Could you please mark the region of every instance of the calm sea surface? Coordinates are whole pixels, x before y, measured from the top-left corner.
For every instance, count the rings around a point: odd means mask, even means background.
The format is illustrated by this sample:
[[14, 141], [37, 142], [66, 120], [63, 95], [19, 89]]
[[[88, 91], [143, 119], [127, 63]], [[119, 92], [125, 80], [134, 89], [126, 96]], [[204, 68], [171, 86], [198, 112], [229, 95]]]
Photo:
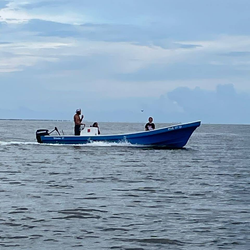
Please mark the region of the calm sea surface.
[[[140, 148], [124, 144], [95, 143], [81, 146], [67, 145], [44, 145], [36, 143], [35, 130], [43, 128], [52, 129], [56, 126], [66, 134], [73, 134], [73, 123], [65, 121], [26, 121], [0, 120], [0, 249], [110, 249], [178, 249], [182, 250], [221, 249], [250, 249], [250, 125], [203, 125], [194, 132], [185, 149], [179, 150], [167, 150]], [[143, 129], [143, 124], [100, 123], [102, 134], [139, 131]], [[157, 124], [158, 128], [165, 124]]]

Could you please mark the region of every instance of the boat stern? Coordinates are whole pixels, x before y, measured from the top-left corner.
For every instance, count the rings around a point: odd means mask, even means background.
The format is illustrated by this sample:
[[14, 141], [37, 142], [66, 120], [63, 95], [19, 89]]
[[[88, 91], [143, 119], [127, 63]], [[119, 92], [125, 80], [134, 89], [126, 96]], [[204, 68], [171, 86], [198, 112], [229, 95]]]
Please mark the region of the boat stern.
[[36, 136], [37, 142], [42, 143], [41, 136], [49, 135], [49, 130], [45, 129], [40, 129], [36, 131]]

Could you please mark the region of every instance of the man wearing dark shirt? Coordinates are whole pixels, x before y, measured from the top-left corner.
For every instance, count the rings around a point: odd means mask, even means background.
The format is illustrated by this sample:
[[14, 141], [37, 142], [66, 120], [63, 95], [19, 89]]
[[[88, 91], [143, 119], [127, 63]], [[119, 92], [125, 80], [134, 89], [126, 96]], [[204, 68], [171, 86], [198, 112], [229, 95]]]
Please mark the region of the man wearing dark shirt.
[[153, 123], [153, 119], [154, 118], [150, 117], [148, 119], [149, 122], [145, 125], [145, 130], [148, 131], [156, 129], [155, 128], [155, 124]]

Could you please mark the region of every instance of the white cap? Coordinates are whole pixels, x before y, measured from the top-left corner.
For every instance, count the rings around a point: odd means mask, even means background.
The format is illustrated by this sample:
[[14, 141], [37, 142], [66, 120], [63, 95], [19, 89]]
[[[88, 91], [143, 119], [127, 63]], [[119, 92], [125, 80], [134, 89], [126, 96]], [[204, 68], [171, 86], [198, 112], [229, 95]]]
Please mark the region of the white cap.
[[76, 109], [76, 113], [81, 111], [81, 109]]

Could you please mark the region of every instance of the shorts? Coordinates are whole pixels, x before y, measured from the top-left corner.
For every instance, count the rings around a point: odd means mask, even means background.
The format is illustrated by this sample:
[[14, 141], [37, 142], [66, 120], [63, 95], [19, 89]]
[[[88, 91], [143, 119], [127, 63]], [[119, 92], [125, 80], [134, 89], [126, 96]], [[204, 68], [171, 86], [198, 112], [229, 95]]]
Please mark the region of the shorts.
[[75, 125], [74, 131], [75, 133], [75, 135], [80, 135], [81, 131], [80, 129], [80, 125]]

